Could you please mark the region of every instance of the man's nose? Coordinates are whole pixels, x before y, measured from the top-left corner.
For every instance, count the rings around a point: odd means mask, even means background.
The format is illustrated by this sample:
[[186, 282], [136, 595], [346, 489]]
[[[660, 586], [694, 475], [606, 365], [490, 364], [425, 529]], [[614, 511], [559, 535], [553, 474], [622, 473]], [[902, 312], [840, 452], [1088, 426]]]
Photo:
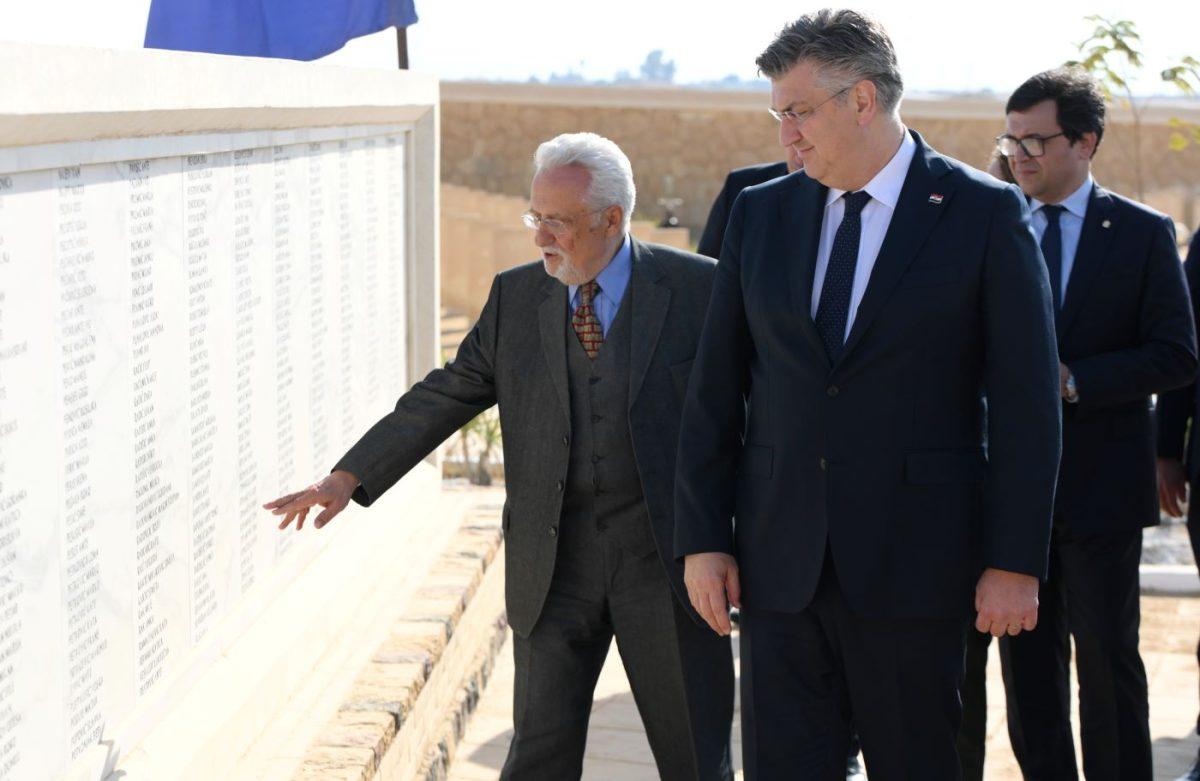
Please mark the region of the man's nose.
[[797, 129], [794, 122], [788, 119], [784, 119], [780, 124], [779, 129], [779, 142], [781, 146], [787, 147], [801, 140], [803, 137], [798, 128]]
[[554, 237], [552, 233], [543, 226], [539, 226], [534, 233], [534, 239], [536, 246], [543, 248], [554, 244]]

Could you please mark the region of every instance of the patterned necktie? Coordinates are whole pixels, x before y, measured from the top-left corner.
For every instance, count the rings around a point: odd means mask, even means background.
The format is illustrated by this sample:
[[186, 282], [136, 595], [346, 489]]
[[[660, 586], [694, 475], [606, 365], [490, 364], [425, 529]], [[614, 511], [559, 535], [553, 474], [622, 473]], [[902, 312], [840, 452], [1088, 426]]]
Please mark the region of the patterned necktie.
[[835, 235], [823, 283], [815, 320], [815, 324], [824, 344], [831, 362], [836, 362], [844, 344], [861, 233], [861, 211], [872, 198], [865, 190], [843, 194], [845, 208], [844, 215]]
[[1055, 311], [1058, 312], [1061, 307], [1062, 297], [1061, 293], [1062, 281], [1062, 236], [1060, 222], [1060, 217], [1065, 207], [1058, 205], [1044, 205], [1040, 208], [1047, 220], [1047, 224], [1041, 239], [1040, 246], [1046, 265], [1050, 280]]
[[599, 291], [599, 287], [596, 281], [592, 280], [578, 288], [579, 296], [579, 305], [572, 318], [572, 326], [580, 342], [589, 358], [595, 359], [604, 339], [602, 328], [594, 309], [593, 302], [596, 295]]

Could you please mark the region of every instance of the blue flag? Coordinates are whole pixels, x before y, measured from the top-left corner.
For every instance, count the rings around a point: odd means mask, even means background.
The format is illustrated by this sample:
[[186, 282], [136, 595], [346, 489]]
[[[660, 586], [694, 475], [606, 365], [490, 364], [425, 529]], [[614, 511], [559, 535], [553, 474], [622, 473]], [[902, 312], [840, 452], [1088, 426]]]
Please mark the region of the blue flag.
[[152, 0], [145, 38], [145, 47], [221, 54], [313, 60], [342, 48], [349, 40], [392, 27], [408, 27], [417, 21], [413, 0]]

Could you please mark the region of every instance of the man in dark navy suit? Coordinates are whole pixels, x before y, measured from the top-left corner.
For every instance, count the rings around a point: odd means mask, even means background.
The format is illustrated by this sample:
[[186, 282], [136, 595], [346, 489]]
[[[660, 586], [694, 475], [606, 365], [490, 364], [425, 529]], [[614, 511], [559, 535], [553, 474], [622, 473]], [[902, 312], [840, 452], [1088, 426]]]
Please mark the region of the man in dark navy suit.
[[781, 143], [798, 151], [805, 170], [743, 191], [732, 209], [681, 425], [676, 491], [676, 554], [685, 558], [685, 585], [694, 606], [717, 632], [727, 633], [727, 602], [741, 606], [742, 685], [754, 710], [755, 734], [743, 742], [748, 779], [836, 778], [843, 771], [851, 720], [859, 735], [871, 781], [958, 779], [956, 744], [961, 709], [958, 692], [967, 620], [999, 637], [1035, 627], [1039, 579], [1045, 572], [1060, 434], [1058, 376], [1049, 280], [1029, 225], [1029, 210], [1019, 190], [937, 153], [904, 127], [897, 112], [903, 88], [891, 42], [880, 25], [854, 12], [823, 10], [787, 26], [757, 61], [770, 80]]
[[1027, 780], [1069, 781], [1078, 777], [1070, 720], [1070, 635], [1074, 638], [1079, 691], [1083, 768], [1088, 780], [1152, 781], [1146, 674], [1138, 651], [1140, 558], [1143, 528], [1159, 522], [1151, 396], [1191, 383], [1196, 371], [1196, 347], [1192, 313], [1170, 218], [1099, 187], [1090, 176], [1090, 163], [1103, 136], [1106, 105], [1093, 78], [1079, 70], [1059, 69], [1032, 76], [1011, 95], [1006, 108], [1006, 132], [997, 141], [1029, 203], [1054, 293], [1062, 397], [1063, 449], [1056, 496], [1048, 578], [1040, 592], [1040, 621], [1035, 631], [1001, 641], [1012, 747]]
[[[1183, 517], [1185, 500], [1187, 507], [1187, 529], [1195, 561], [1200, 564], [1200, 499], [1196, 498], [1200, 489], [1200, 436], [1195, 436], [1197, 423], [1200, 419], [1200, 396], [1194, 381], [1187, 386], [1159, 396], [1157, 410], [1158, 436], [1158, 477], [1160, 509], [1175, 517]], [[1195, 324], [1200, 328], [1200, 229], [1193, 233], [1184, 269], [1191, 296]], [[1178, 781], [1200, 781], [1200, 756], [1195, 763]], [[1200, 733], [1200, 716], [1196, 728]], [[1200, 646], [1196, 652], [1200, 660]]]
[[[803, 167], [803, 163], [795, 149], [789, 146], [786, 150], [786, 161], [748, 166], [731, 171], [727, 176], [723, 186], [712, 206], [697, 248], [697, 253], [718, 259], [730, 213], [737, 196], [745, 189], [795, 172]], [[865, 777], [859, 760], [860, 746], [856, 735], [852, 734], [847, 752], [845, 777], [847, 781], [859, 781]], [[753, 709], [743, 704], [743, 740], [753, 732]], [[736, 609], [731, 611], [731, 620], [736, 624], [740, 617]]]

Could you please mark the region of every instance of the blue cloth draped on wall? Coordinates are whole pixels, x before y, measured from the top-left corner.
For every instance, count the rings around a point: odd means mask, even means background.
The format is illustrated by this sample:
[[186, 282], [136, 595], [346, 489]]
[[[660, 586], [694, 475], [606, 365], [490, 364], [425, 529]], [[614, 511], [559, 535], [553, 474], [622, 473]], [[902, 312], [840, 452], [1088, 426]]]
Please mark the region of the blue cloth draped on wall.
[[223, 54], [313, 60], [340, 49], [347, 41], [391, 27], [407, 27], [418, 21], [413, 0], [152, 0], [145, 38], [145, 47]]

